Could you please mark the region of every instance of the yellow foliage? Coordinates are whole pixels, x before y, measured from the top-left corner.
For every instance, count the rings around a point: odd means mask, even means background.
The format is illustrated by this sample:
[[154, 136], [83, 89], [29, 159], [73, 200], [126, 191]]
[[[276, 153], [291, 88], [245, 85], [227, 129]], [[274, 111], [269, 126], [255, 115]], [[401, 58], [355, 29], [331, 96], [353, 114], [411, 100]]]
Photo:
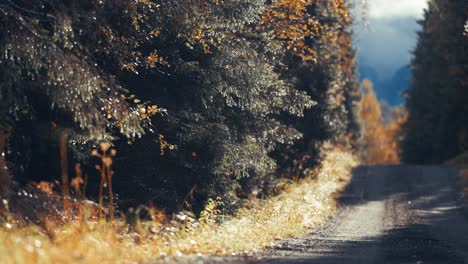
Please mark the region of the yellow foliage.
[[314, 36], [318, 36], [320, 29], [320, 25], [316, 18], [312, 17], [307, 11], [307, 7], [312, 4], [315, 0], [278, 0], [273, 2], [263, 15], [262, 18], [263, 23], [260, 25], [260, 29], [272, 30], [277, 38], [286, 42], [286, 48], [296, 54], [304, 60], [313, 60], [316, 56], [316, 52], [309, 47], [305, 42], [306, 39]]
[[[327, 43], [334, 42], [338, 42], [336, 29], [332, 29], [326, 24], [321, 22], [307, 10], [311, 6], [317, 2], [317, 0], [275, 0], [264, 13], [262, 17], [262, 22], [258, 28], [262, 30], [272, 30], [276, 38], [285, 42], [287, 49], [295, 54], [305, 61], [313, 60], [317, 58], [317, 53], [306, 42], [307, 39], [312, 38], [324, 37]], [[338, 14], [342, 19], [342, 23], [351, 23], [351, 19], [349, 7], [345, 0], [335, 0], [328, 3], [323, 3], [323, 6]]]
[[169, 256], [178, 257], [184, 256], [193, 257], [200, 255], [224, 255], [254, 253], [274, 244], [279, 239], [305, 236], [313, 228], [325, 222], [337, 206], [333, 194], [342, 189], [349, 180], [352, 168], [357, 165], [355, 158], [350, 154], [336, 148], [328, 152], [316, 174], [288, 186], [281, 195], [263, 200], [249, 200], [236, 216], [218, 225], [214, 219], [219, 213], [217, 207], [218, 201], [209, 200], [201, 218], [197, 221], [191, 213], [180, 213], [169, 222], [162, 211], [142, 206], [137, 211], [145, 210], [152, 220], [143, 221], [138, 218], [130, 225], [121, 219], [111, 222], [97, 221], [85, 214], [63, 226], [50, 222], [45, 224], [46, 229], [31, 225], [26, 227], [16, 227], [12, 218], [7, 217], [0, 229], [0, 251], [2, 263], [141, 263], [142, 261]]
[[367, 80], [363, 82], [363, 94], [359, 106], [359, 115], [362, 127], [362, 139], [364, 161], [368, 164], [398, 164], [400, 161], [400, 141], [402, 130], [402, 126], [407, 119], [407, 113], [401, 108], [396, 108], [392, 110], [392, 115], [388, 121], [384, 119], [381, 106], [377, 98], [370, 81]]

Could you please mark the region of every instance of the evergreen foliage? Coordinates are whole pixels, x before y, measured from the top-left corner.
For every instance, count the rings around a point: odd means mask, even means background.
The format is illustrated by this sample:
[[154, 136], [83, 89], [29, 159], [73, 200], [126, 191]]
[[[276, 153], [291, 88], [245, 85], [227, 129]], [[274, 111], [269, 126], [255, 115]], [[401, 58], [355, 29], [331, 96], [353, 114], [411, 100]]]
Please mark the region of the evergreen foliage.
[[[295, 57], [289, 57], [287, 74], [298, 89], [306, 92], [314, 101], [318, 102], [317, 106], [306, 110], [304, 118], [294, 120], [295, 127], [305, 136], [295, 144], [294, 148], [287, 147], [281, 154], [291, 169], [297, 172], [299, 161], [298, 157], [307, 157], [309, 165], [316, 161], [318, 147], [323, 141], [328, 141], [351, 148], [356, 146], [359, 135], [359, 127], [357, 116], [357, 101], [359, 101], [359, 85], [355, 73], [355, 55], [352, 47], [351, 30], [350, 5], [343, 1], [305, 1], [309, 4], [305, 7], [315, 20], [314, 24], [318, 25], [313, 36], [305, 39], [310, 50], [314, 51], [315, 56], [310, 60], [299, 59]], [[303, 59], [302, 53], [298, 55]]]
[[[120, 133], [128, 137], [140, 136], [144, 133], [139, 115], [139, 109], [122, 98], [125, 91], [113, 76], [116, 70], [106, 65], [110, 59], [124, 60], [130, 51], [121, 47], [140, 45], [138, 40], [125, 41], [123, 36], [122, 43], [117, 44], [123, 50], [100, 47], [104, 40], [95, 35], [109, 24], [105, 20], [110, 18], [110, 12], [105, 16], [99, 13], [107, 11], [105, 6], [98, 8], [96, 4], [83, 4], [79, 1], [50, 1], [31, 2], [27, 1], [7, 1], [0, 6], [2, 27], [0, 40], [2, 67], [1, 93], [2, 103], [2, 127], [22, 118], [27, 118], [35, 112], [34, 96], [46, 96], [51, 108], [57, 107], [61, 111], [68, 113], [78, 129], [87, 134], [88, 138], [95, 139], [109, 138], [107, 128], [117, 128]], [[111, 4], [113, 12], [122, 13], [125, 6], [118, 2]], [[130, 34], [121, 22], [113, 25], [125, 33]], [[130, 19], [131, 13], [125, 17], [120, 16], [121, 20]], [[105, 58], [104, 53], [110, 58]]]
[[468, 144], [468, 75], [468, 39], [464, 34], [464, 25], [468, 11], [468, 4], [464, 0], [450, 1], [433, 0], [429, 2], [429, 6], [424, 15], [424, 19], [420, 23], [423, 29], [419, 34], [419, 41], [414, 53], [412, 64], [413, 78], [412, 84], [407, 96], [407, 106], [409, 114], [409, 119], [404, 128], [405, 136], [403, 147], [403, 158], [406, 162], [417, 163], [437, 163], [445, 161], [467, 150]]
[[[352, 109], [358, 90], [354, 74], [354, 54], [351, 44], [349, 5], [344, 1], [240, 0], [226, 1], [180, 0], [143, 1], [121, 0], [110, 1], [48, 0], [35, 1], [9, 0], [0, 4], [1, 19], [0, 40], [1, 67], [0, 94], [1, 98], [0, 123], [3, 129], [13, 128], [13, 136], [7, 148], [12, 153], [29, 153], [30, 158], [20, 166], [27, 167], [37, 158], [41, 144], [23, 145], [19, 141], [35, 142], [51, 136], [38, 137], [33, 134], [49, 134], [47, 122], [72, 130], [69, 144], [78, 156], [89, 156], [90, 152], [84, 143], [97, 144], [101, 139], [114, 140], [118, 153], [115, 164], [118, 177], [115, 181], [117, 189], [132, 195], [139, 191], [141, 200], [174, 200], [178, 206], [193, 186], [201, 200], [218, 195], [233, 197], [237, 194], [266, 191], [271, 187], [275, 173], [285, 164], [277, 153], [296, 142], [297, 150], [289, 160], [297, 162], [307, 152], [314, 155], [311, 160], [317, 159], [318, 147], [325, 139], [351, 147], [350, 132], [357, 129]], [[19, 158], [12, 154], [6, 157], [14, 168]], [[89, 166], [90, 177], [96, 172]], [[13, 171], [17, 174], [24, 173], [24, 169]], [[128, 139], [135, 145], [127, 145]], [[142, 140], [135, 139], [146, 134]]]

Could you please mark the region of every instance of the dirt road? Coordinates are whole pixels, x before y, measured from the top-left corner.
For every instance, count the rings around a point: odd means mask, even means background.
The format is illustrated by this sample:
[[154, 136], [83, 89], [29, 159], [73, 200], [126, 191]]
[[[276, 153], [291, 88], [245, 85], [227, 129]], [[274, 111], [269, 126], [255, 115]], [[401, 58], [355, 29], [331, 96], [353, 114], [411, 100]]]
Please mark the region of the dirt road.
[[352, 181], [341, 200], [342, 207], [339, 213], [321, 230], [304, 239], [289, 239], [281, 246], [270, 251], [271, 257], [247, 261], [259, 263], [422, 263], [468, 263], [468, 221], [463, 209], [463, 183], [457, 169], [453, 167], [393, 166], [379, 166], [377, 167], [361, 167], [356, 170]]
[[196, 261], [178, 262], [207, 264], [222, 263], [284, 263], [357, 264], [407, 263], [422, 264], [430, 263], [441, 264], [468, 264], [468, 212], [463, 193], [463, 178], [460, 174], [460, 170], [451, 166], [374, 166], [357, 168], [353, 173], [353, 178], [339, 202], [340, 208], [336, 215], [330, 218], [329, 222], [305, 238], [284, 240], [281, 245], [258, 256], [236, 258], [216, 257], [202, 258]]
[[280, 246], [270, 250], [260, 257], [253, 257], [241, 259], [223, 259], [204, 261], [200, 263], [318, 263], [322, 264], [337, 263], [355, 264], [360, 263], [412, 263], [419, 264], [432, 263], [449, 264], [468, 263], [468, 214], [464, 211], [463, 180], [457, 168], [446, 166], [374, 166], [355, 169], [352, 181], [340, 201], [341, 209], [325, 226], [303, 239], [288, 239]]

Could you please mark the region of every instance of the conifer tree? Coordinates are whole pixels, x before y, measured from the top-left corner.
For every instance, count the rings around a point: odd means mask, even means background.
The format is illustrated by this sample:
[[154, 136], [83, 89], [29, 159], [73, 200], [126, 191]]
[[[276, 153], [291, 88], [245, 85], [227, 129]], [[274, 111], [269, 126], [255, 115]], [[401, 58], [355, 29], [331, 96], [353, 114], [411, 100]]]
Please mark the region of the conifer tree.
[[429, 6], [424, 15], [424, 19], [420, 23], [422, 27], [412, 61], [413, 81], [407, 95], [407, 106], [409, 114], [409, 119], [405, 126], [405, 137], [403, 147], [403, 157], [405, 161], [417, 163], [438, 163], [449, 159], [467, 150], [468, 128], [467, 124], [468, 102], [467, 76], [468, 70], [468, 55], [466, 49], [468, 45], [468, 39], [463, 35], [464, 25], [468, 11], [468, 4], [464, 1], [446, 1], [434, 0], [429, 2]]
[[[355, 60], [351, 37], [351, 28], [352, 20], [350, 12], [350, 4], [345, 1], [303, 1], [307, 3], [303, 8], [310, 20], [306, 20], [309, 24], [310, 29], [303, 42], [298, 42], [301, 48], [293, 49], [287, 60], [288, 70], [286, 74], [298, 89], [306, 92], [318, 104], [305, 112], [305, 117], [292, 121], [298, 130], [304, 134], [303, 140], [297, 141], [294, 148], [286, 147], [279, 155], [286, 159], [286, 163], [296, 169], [301, 157], [309, 157], [308, 161], [316, 161], [320, 144], [325, 141], [329, 141], [351, 148], [355, 147], [358, 137], [359, 126], [357, 120], [356, 104], [359, 99], [359, 86], [355, 73]], [[304, 56], [304, 51], [308, 52], [308, 56]], [[294, 54], [295, 49], [300, 54]], [[301, 46], [306, 44], [306, 48]]]
[[44, 151], [35, 132], [49, 133], [48, 123], [68, 129], [71, 136], [67, 142], [77, 156], [89, 156], [90, 151], [81, 143], [112, 139], [118, 151], [115, 170], [120, 177], [114, 183], [129, 196], [139, 193], [138, 202], [150, 200], [167, 201], [176, 207], [180, 205], [187, 193], [194, 188], [201, 201], [209, 196], [233, 196], [237, 193], [267, 190], [280, 166], [276, 152], [296, 142], [302, 156], [303, 152], [318, 153], [318, 144], [326, 139], [349, 146], [347, 136], [354, 126], [352, 111], [356, 87], [354, 72], [354, 56], [351, 44], [349, 5], [343, 1], [238, 0], [228, 1], [184, 0], [112, 0], [79, 1], [43, 0], [38, 1], [8, 0], [0, 3], [0, 53], [2, 62], [0, 66], [0, 125], [3, 130], [14, 129], [7, 148], [14, 149], [7, 158], [15, 178], [24, 172], [21, 168], [26, 168], [40, 155], [52, 160], [57, 157], [37, 154]]
[[164, 47], [160, 47], [161, 54], [173, 53], [168, 58], [167, 76], [157, 73], [159, 79], [164, 79], [159, 88], [151, 90], [148, 94], [155, 101], [165, 97], [159, 104], [168, 109], [168, 114], [159, 128], [169, 141], [177, 145], [177, 149], [171, 153], [174, 158], [164, 157], [162, 162], [168, 162], [186, 168], [196, 175], [202, 175], [199, 186], [211, 195], [234, 189], [242, 178], [254, 179], [261, 185], [261, 178], [273, 173], [276, 168], [276, 161], [269, 156], [278, 144], [290, 144], [301, 136], [295, 129], [281, 122], [278, 118], [280, 114], [285, 113], [300, 117], [304, 110], [312, 105], [312, 101], [304, 92], [298, 91], [286, 81], [282, 79], [277, 68], [277, 60], [284, 52], [280, 44], [271, 32], [265, 32], [254, 25], [261, 23], [261, 16], [266, 7], [263, 1], [237, 1], [213, 3], [201, 1], [194, 6], [193, 1], [164, 1], [160, 3], [159, 16], [165, 29], [172, 34], [164, 35], [162, 45], [169, 43], [172, 50], [166, 52]]

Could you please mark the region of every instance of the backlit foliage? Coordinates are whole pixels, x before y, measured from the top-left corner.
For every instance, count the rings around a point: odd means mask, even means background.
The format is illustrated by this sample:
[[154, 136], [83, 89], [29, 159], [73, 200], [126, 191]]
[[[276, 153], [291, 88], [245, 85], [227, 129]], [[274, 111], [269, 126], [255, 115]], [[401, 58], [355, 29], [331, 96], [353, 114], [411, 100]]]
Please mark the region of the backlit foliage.
[[276, 38], [285, 42], [287, 50], [290, 50], [305, 60], [312, 60], [316, 58], [317, 54], [310, 46], [306, 44], [306, 41], [319, 35], [320, 31], [320, 25], [317, 19], [307, 10], [314, 4], [315, 0], [275, 0], [268, 8], [262, 17], [263, 22], [261, 25], [261, 29], [272, 30], [274, 33]]
[[[52, 108], [57, 107], [61, 110], [71, 114], [71, 118], [87, 136], [88, 139], [109, 138], [108, 129], [113, 128], [128, 137], [136, 137], [144, 134], [142, 121], [148, 121], [140, 118], [138, 107], [120, 97], [126, 92], [112, 74], [112, 69], [96, 55], [104, 52], [118, 62], [128, 64], [129, 57], [138, 60], [131, 50], [142, 45], [140, 37], [116, 36], [110, 28], [105, 28], [108, 16], [101, 16], [97, 13], [91, 15], [80, 14], [98, 3], [75, 10], [74, 15], [69, 15], [64, 11], [79, 3], [71, 2], [67, 5], [57, 5], [53, 0], [27, 4], [20, 1], [8, 1], [0, 6], [2, 17], [2, 33], [0, 39], [2, 68], [1, 95], [3, 104], [2, 122], [9, 122], [5, 119], [17, 119], [33, 112], [30, 108], [35, 106], [34, 94], [46, 95]], [[121, 12], [122, 2], [113, 3], [114, 12]], [[98, 34], [106, 34], [107, 39], [98, 38]], [[124, 35], [126, 27], [120, 23]], [[145, 8], [152, 9], [153, 5], [148, 4]], [[107, 5], [95, 11], [103, 11]], [[91, 51], [97, 56], [91, 56]]]
[[[256, 197], [272, 191], [281, 171], [293, 167], [301, 173], [320, 160], [320, 145], [327, 140], [351, 149], [357, 131], [353, 111], [356, 93], [349, 4], [344, 1], [293, 1], [235, 0], [231, 1], [193, 0], [102, 0], [80, 1], [41, 0], [37, 1], [10, 0], [1, 3], [0, 49], [1, 53], [0, 90], [0, 127], [7, 129], [13, 127], [13, 136], [6, 145], [6, 159], [15, 177], [25, 184], [32, 180], [52, 182], [56, 179], [56, 135], [50, 131], [67, 131], [67, 139], [60, 142], [61, 158], [70, 158], [60, 169], [61, 173], [75, 178], [74, 190], [84, 193], [82, 185], [89, 186], [89, 197], [101, 200], [97, 208], [113, 208], [114, 191], [127, 207], [133, 203], [150, 201], [174, 211], [187, 204], [185, 198], [188, 192], [195, 212], [200, 212], [205, 201], [218, 197], [230, 201], [223, 204], [233, 210], [241, 205], [239, 196]], [[109, 166], [103, 166], [102, 154], [89, 155], [101, 142], [109, 142], [119, 153]], [[104, 185], [111, 182], [112, 170], [118, 174], [108, 195], [110, 206], [105, 205]], [[88, 174], [89, 185], [72, 173], [75, 163], [80, 163], [80, 174]], [[295, 143], [297, 148], [284, 156], [282, 150]], [[62, 177], [63, 193], [68, 194], [68, 182]], [[35, 171], [47, 171], [39, 175]]]
[[[220, 254], [253, 252], [271, 244], [277, 238], [304, 234], [309, 228], [325, 221], [336, 205], [332, 194], [343, 186], [356, 162], [349, 152], [355, 145], [357, 126], [353, 113], [357, 88], [354, 72], [354, 53], [351, 42], [351, 24], [349, 4], [344, 1], [186, 0], [8, 0], [0, 2], [0, 165], [0, 248], [7, 249], [1, 260], [26, 263], [101, 262], [140, 262], [146, 259], [187, 254]], [[255, 199], [272, 193], [280, 194], [265, 200]], [[282, 175], [297, 180], [292, 186]], [[16, 180], [10, 188], [10, 175]], [[238, 217], [229, 218], [238, 209]]]
[[[151, 206], [140, 206], [129, 217], [129, 224], [120, 219], [110, 223], [97, 222], [91, 208], [84, 208], [84, 214], [62, 226], [51, 217], [47, 219], [47, 229], [32, 225], [23, 227], [11, 218], [1, 223], [0, 236], [0, 247], [2, 251], [2, 262], [13, 263], [20, 261], [25, 264], [34, 263], [73, 263], [77, 262], [94, 263], [123, 263], [165, 261], [176, 262], [173, 258], [186, 257], [180, 261], [197, 262], [196, 255], [213, 256], [246, 254], [253, 254], [273, 245], [281, 239], [291, 237], [300, 237], [329, 220], [329, 215], [336, 210], [336, 194], [343, 189], [350, 178], [352, 169], [357, 165], [356, 157], [340, 148], [329, 146], [318, 171], [309, 175], [298, 183], [286, 184], [283, 194], [262, 200], [258, 199], [249, 202], [249, 206], [239, 211], [237, 215], [230, 217], [219, 223], [225, 216], [219, 199], [208, 199], [199, 218], [188, 212], [179, 212], [172, 218], [168, 217], [163, 210], [159, 210]], [[140, 218], [144, 214], [148, 215], [147, 219]]]
[[367, 164], [375, 165], [376, 164], [398, 164], [400, 161], [400, 148], [403, 123], [407, 120], [407, 115], [403, 108], [396, 108], [391, 110], [390, 116], [385, 116], [382, 107], [377, 98], [370, 81], [366, 80], [362, 84], [363, 94], [359, 106], [359, 116], [362, 129], [361, 136], [361, 144], [363, 160]]
[[[306, 41], [307, 45], [318, 55], [312, 61], [297, 59], [294, 53], [287, 58], [288, 75], [297, 89], [305, 91], [318, 104], [305, 112], [305, 117], [295, 121], [295, 127], [304, 134], [303, 139], [298, 141], [293, 148], [288, 147], [279, 154], [294, 175], [298, 175], [299, 168], [309, 166], [315, 162], [318, 153], [316, 146], [325, 141], [331, 141], [351, 148], [357, 144], [358, 130], [356, 103], [359, 97], [359, 86], [355, 74], [355, 59], [351, 36], [351, 25], [349, 4], [341, 1], [311, 1], [307, 8], [307, 12], [316, 20], [319, 25], [318, 35]], [[309, 157], [305, 163], [300, 160]]]
[[164, 24], [170, 21], [170, 25], [165, 24], [164, 29], [173, 28], [176, 37], [184, 41], [186, 46], [190, 49], [195, 49], [200, 48], [206, 53], [212, 53], [215, 48], [223, 44], [228, 36], [237, 33], [247, 25], [256, 22], [260, 13], [264, 8], [264, 1], [258, 0], [237, 0], [233, 1], [201, 0], [180, 0], [172, 1], [168, 0], [158, 1], [160, 7], [157, 15], [166, 20], [160, 21]]
[[317, 4], [316, 15], [321, 23], [322, 33], [320, 37], [314, 43], [314, 48], [318, 53], [317, 66], [311, 64], [309, 71], [315, 72], [317, 80], [313, 80], [309, 87], [312, 98], [322, 103], [322, 108], [312, 110], [319, 110], [313, 114], [321, 116], [323, 120], [319, 126], [322, 126], [324, 135], [342, 144], [347, 145], [352, 144], [352, 137], [354, 136], [349, 137], [352, 132], [356, 133], [355, 102], [359, 96], [358, 91], [358, 86], [355, 74], [355, 61], [354, 52], [351, 39], [351, 25], [349, 5], [341, 1], [324, 1]]
[[[262, 22], [259, 27], [260, 29], [273, 31], [276, 39], [285, 42], [286, 49], [291, 51], [305, 61], [317, 60], [317, 52], [311, 44], [317, 38], [324, 34], [330, 34], [330, 25], [322, 22], [318, 16], [315, 16], [313, 10], [321, 7], [322, 3], [317, 3], [320, 1], [312, 0], [274, 0], [269, 6], [262, 16]], [[347, 23], [351, 22], [348, 4], [343, 0], [334, 0], [329, 2], [323, 12], [333, 12], [339, 16]]]
[[407, 94], [407, 101], [406, 106], [409, 113], [409, 118], [404, 128], [405, 136], [403, 147], [403, 157], [406, 162], [419, 163], [439, 163], [450, 159], [468, 150], [468, 55], [467, 51], [468, 43], [468, 38], [462, 34], [468, 12], [468, 5], [466, 1], [460, 0], [451, 1], [431, 0], [421, 23], [422, 29], [419, 33], [419, 40], [413, 56], [411, 66], [413, 74], [413, 82]]
[[[169, 99], [158, 104], [168, 109], [168, 115], [159, 129], [167, 137], [167, 141], [177, 145], [172, 154], [177, 165], [203, 176], [198, 191], [214, 194], [221, 190], [228, 196], [239, 186], [238, 180], [247, 177], [259, 179], [275, 172], [277, 162], [269, 155], [280, 144], [289, 144], [301, 137], [300, 133], [278, 117], [284, 114], [301, 117], [304, 111], [315, 104], [306, 93], [297, 89], [281, 76], [281, 69], [277, 67], [286, 50], [270, 33], [258, 29], [255, 25], [261, 23], [261, 15], [267, 6], [263, 1], [161, 1], [158, 16], [164, 30], [159, 37], [163, 41], [158, 43], [160, 54], [171, 54], [166, 56], [169, 66], [158, 77], [162, 80], [158, 89], [147, 86], [142, 89], [151, 90], [150, 97], [155, 99], [164, 98]], [[169, 50], [167, 43], [172, 43]]]

